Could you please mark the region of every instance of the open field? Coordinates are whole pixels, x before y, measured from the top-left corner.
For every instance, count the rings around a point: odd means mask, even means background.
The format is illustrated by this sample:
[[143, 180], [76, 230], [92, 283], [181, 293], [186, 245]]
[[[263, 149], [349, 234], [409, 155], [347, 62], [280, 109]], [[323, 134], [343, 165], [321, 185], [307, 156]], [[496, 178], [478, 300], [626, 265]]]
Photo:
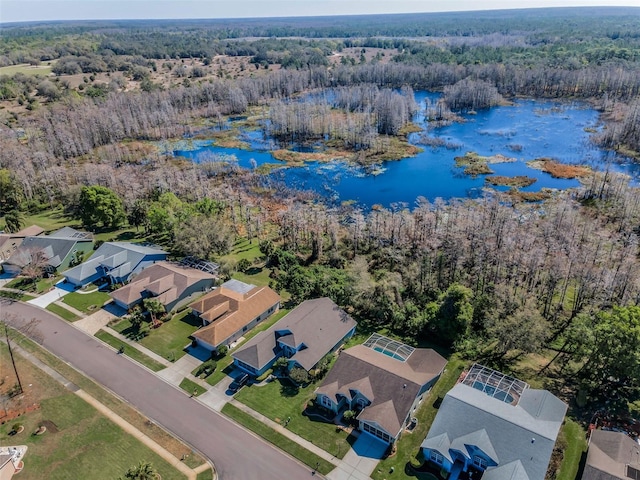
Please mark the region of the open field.
[[51, 65], [42, 65], [34, 66], [25, 63], [25, 64], [12, 65], [3, 67], [0, 67], [0, 75], [6, 75], [11, 76], [20, 73], [27, 75], [35, 75], [48, 76], [51, 72]]
[[[187, 446], [160, 427], [146, 418], [133, 408], [113, 395], [102, 387], [80, 373], [30, 340], [15, 331], [14, 336], [19, 343], [21, 347], [95, 398], [100, 400], [100, 402], [143, 433], [150, 437], [177, 458], [185, 458], [184, 463], [189, 467], [194, 468], [203, 464], [205, 460]], [[212, 476], [210, 470], [208, 476], [204, 474], [202, 480], [206, 480]]]
[[[5, 406], [10, 410], [20, 411], [29, 405], [40, 405], [37, 409], [23, 414], [17, 419], [4, 422], [0, 426], [0, 435], [3, 444], [23, 444], [29, 446], [24, 460], [25, 466], [19, 477], [26, 479], [56, 479], [85, 478], [111, 480], [122, 476], [127, 469], [142, 460], [151, 462], [164, 479], [180, 479], [185, 478], [165, 461], [133, 437], [129, 435], [73, 393], [67, 390], [46, 374], [18, 355], [15, 355], [18, 371], [26, 391], [24, 395], [8, 401]], [[3, 376], [7, 381], [0, 388], [4, 391], [16, 380], [12, 370], [3, 368]], [[6, 345], [0, 343], [0, 358], [4, 366], [10, 365]], [[6, 436], [17, 423], [24, 425], [24, 431], [10, 437]], [[42, 436], [31, 435], [41, 425], [45, 425], [48, 429]]]

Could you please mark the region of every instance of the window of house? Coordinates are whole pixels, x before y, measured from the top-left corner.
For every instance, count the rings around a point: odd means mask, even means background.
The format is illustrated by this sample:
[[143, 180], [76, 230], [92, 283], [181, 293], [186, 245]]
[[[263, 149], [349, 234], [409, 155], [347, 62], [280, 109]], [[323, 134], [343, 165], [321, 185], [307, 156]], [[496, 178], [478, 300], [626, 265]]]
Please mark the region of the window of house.
[[474, 456], [473, 459], [473, 465], [477, 467], [484, 470], [487, 468], [487, 461], [483, 458], [479, 456]]
[[437, 464], [442, 465], [444, 458], [439, 452], [431, 450], [430, 455], [430, 460]]
[[328, 408], [332, 408], [332, 401], [327, 397], [326, 396], [322, 396], [321, 399], [321, 404], [326, 407]]
[[362, 398], [358, 398], [357, 403], [359, 409], [364, 409], [366, 406], [366, 400]]
[[242, 331], [244, 332], [247, 331], [248, 327], [246, 326], [244, 326]]

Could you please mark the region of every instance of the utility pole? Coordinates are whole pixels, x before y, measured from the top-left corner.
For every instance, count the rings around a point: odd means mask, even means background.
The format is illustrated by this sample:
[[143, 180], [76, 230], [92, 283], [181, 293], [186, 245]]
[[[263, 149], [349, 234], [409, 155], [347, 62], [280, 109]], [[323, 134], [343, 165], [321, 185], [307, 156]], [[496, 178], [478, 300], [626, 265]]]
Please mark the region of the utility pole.
[[10, 340], [8, 332], [8, 328], [6, 324], [4, 324], [5, 333], [6, 339], [6, 343], [7, 343], [10, 356], [13, 367], [16, 377], [19, 388], [19, 393], [23, 393], [23, 388], [21, 382], [15, 362], [12, 349]]

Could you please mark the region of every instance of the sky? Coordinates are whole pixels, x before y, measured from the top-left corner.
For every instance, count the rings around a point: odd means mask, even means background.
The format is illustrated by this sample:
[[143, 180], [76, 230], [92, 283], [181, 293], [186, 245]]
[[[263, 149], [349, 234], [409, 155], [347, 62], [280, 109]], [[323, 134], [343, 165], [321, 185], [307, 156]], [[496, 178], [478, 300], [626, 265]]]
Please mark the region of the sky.
[[169, 0], [0, 0], [0, 23], [51, 20], [101, 19], [169, 19], [192, 18], [234, 18], [335, 15], [430, 12], [525, 8], [594, 6], [640, 6], [640, 0], [435, 0]]

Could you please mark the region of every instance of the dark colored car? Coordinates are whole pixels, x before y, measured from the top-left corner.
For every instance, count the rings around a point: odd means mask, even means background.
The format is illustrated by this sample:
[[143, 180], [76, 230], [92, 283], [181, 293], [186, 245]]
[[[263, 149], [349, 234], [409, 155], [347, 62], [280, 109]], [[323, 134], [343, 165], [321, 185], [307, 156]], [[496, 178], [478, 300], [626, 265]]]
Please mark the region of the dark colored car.
[[238, 377], [230, 384], [229, 388], [232, 392], [236, 392], [243, 386], [247, 383], [249, 379], [249, 375], [247, 374], [242, 374], [242, 375]]

